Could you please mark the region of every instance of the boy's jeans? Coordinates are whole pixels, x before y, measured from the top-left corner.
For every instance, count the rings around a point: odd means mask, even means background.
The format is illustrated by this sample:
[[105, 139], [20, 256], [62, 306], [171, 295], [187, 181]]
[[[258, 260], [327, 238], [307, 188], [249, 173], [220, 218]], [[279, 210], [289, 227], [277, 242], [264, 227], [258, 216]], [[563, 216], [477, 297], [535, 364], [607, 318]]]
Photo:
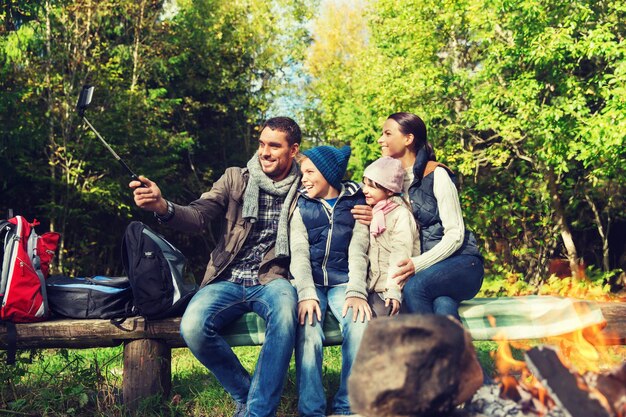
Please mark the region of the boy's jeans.
[[408, 313], [427, 314], [452, 315], [460, 321], [458, 309], [461, 302], [472, 298], [477, 294], [481, 287], [484, 273], [483, 262], [481, 258], [471, 255], [454, 255], [439, 262], [409, 278], [403, 290], [404, 304]]
[[[297, 382], [299, 393], [298, 411], [302, 417], [322, 417], [326, 415], [326, 398], [322, 382], [323, 340], [324, 342], [323, 325], [315, 318], [313, 327], [306, 321], [304, 325], [297, 324], [295, 356]], [[335, 287], [316, 287], [323, 321], [328, 307], [340, 323], [343, 337], [342, 350], [342, 368], [339, 388], [332, 403], [331, 414], [352, 415], [349, 403], [347, 384], [350, 372], [368, 321], [362, 323], [360, 316], [356, 323], [352, 321], [353, 311], [349, 310], [345, 318], [340, 317], [345, 301], [345, 285]]]
[[[224, 281], [214, 282], [200, 289], [190, 302], [181, 320], [181, 334], [187, 345], [196, 358], [211, 371], [229, 394], [239, 403], [247, 403], [247, 417], [269, 417], [274, 416], [279, 403], [295, 341], [296, 310], [297, 296], [294, 287], [285, 279], [276, 279], [267, 284], [248, 287]], [[245, 370], [231, 348], [217, 332], [248, 311], [254, 312], [266, 320], [265, 341], [260, 352], [253, 377]]]

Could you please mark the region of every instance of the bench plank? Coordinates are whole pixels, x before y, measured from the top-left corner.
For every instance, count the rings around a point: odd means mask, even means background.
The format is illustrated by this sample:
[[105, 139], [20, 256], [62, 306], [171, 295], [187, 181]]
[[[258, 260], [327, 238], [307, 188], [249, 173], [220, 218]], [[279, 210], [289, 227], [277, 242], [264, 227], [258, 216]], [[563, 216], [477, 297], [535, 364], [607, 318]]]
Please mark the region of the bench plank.
[[[185, 345], [179, 333], [180, 317], [161, 320], [147, 321], [141, 317], [133, 317], [127, 319], [119, 325], [112, 324], [109, 320], [95, 319], [88, 320], [74, 319], [59, 319], [36, 323], [16, 324], [17, 338], [17, 347], [22, 349], [35, 348], [86, 348], [118, 346], [125, 341], [144, 339], [161, 339], [170, 347], [184, 347]], [[618, 302], [601, 302], [597, 304], [601, 309], [607, 323], [602, 333], [608, 344], [621, 345], [626, 344], [626, 303]], [[226, 331], [224, 336], [231, 346], [251, 345], [262, 344], [262, 338], [251, 340], [244, 340], [236, 334]], [[7, 343], [7, 332], [5, 323], [0, 323], [0, 349], [6, 349]], [[248, 318], [256, 320], [254, 312]], [[333, 339], [330, 344], [336, 344], [337, 340]]]
[[[85, 348], [118, 346], [125, 341], [144, 339], [160, 339], [165, 341], [172, 347], [180, 347], [185, 346], [179, 333], [180, 317], [148, 322], [142, 317], [133, 317], [127, 319], [119, 325], [112, 324], [110, 320], [96, 319], [55, 319], [38, 323], [30, 323], [16, 324], [17, 340], [17, 347], [22, 349], [35, 348]], [[0, 348], [6, 349], [6, 325], [0, 323]]]

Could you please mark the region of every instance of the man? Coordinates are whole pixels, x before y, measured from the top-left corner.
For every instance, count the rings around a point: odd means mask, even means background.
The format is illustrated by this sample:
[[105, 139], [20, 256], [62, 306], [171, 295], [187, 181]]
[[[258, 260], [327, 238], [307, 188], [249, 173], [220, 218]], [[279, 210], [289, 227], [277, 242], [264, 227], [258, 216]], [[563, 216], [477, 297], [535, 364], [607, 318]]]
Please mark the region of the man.
[[[212, 220], [222, 220], [222, 234], [208, 264], [201, 288], [188, 305], [181, 322], [181, 333], [189, 348], [199, 361], [211, 371], [236, 403], [235, 417], [269, 417], [274, 416], [279, 403], [295, 340], [297, 294], [287, 279], [289, 264], [288, 225], [289, 211], [298, 187], [300, 176], [294, 157], [298, 153], [301, 134], [299, 126], [290, 118], [278, 117], [267, 120], [260, 134], [258, 151], [247, 164], [247, 168], [229, 167], [212, 188], [187, 206], [176, 205], [164, 199], [157, 185], [144, 176], [140, 178], [147, 187], [140, 187], [138, 180], [130, 183], [137, 206], [154, 212], [158, 220], [182, 231], [197, 232]], [[265, 342], [261, 350], [253, 377], [245, 370], [231, 348], [218, 333], [222, 328], [249, 311], [254, 311], [266, 320]]]

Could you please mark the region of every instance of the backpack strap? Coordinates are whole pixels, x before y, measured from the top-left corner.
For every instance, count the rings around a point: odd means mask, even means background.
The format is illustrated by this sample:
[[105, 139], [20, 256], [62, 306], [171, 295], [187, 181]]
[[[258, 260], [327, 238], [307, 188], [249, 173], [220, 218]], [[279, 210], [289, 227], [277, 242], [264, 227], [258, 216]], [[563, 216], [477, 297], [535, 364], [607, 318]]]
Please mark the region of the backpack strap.
[[120, 329], [124, 329], [120, 326], [124, 323], [126, 319], [126, 317], [112, 317], [114, 318], [110, 318], [110, 323]]

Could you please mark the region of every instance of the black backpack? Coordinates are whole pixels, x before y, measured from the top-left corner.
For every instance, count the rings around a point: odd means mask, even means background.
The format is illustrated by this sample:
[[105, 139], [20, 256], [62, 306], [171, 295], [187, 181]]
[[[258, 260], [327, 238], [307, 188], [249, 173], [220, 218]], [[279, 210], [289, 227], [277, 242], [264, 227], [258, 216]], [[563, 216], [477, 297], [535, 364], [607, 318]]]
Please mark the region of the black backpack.
[[183, 254], [164, 238], [139, 221], [133, 221], [127, 227], [122, 244], [122, 260], [132, 288], [134, 304], [139, 314], [148, 319], [158, 319], [182, 314], [187, 304], [198, 288], [193, 279], [193, 274], [189, 273], [191, 280], [187, 279], [186, 270], [186, 260]]

